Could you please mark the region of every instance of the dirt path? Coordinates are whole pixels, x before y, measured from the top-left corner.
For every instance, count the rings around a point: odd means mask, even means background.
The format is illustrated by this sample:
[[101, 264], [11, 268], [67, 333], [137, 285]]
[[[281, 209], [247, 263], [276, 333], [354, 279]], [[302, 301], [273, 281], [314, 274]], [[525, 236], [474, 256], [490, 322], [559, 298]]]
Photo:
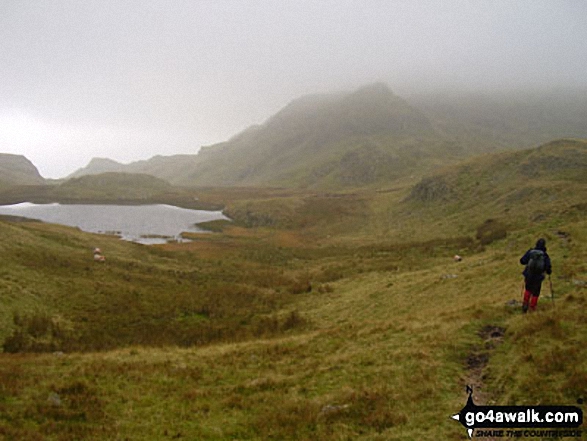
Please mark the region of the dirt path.
[[[487, 325], [478, 332], [479, 337], [483, 338], [483, 343], [474, 348], [469, 354], [466, 361], [467, 367], [467, 374], [465, 378], [466, 385], [470, 386], [473, 390], [472, 396], [475, 404], [480, 405], [492, 405], [490, 393], [485, 389], [484, 380], [484, 370], [489, 361], [491, 353], [498, 345], [502, 343], [504, 337], [505, 329], [501, 327], [493, 325]], [[488, 437], [473, 437], [477, 440], [486, 441], [500, 441], [496, 438]]]

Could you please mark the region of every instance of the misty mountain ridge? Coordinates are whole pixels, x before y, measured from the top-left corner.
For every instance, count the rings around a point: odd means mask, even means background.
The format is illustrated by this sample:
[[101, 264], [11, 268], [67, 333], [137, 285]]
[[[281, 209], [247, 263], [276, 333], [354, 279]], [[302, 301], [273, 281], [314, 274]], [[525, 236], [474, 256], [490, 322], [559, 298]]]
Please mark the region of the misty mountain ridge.
[[435, 154], [428, 146], [439, 144], [439, 139], [429, 119], [421, 112], [396, 95], [385, 84], [377, 83], [349, 93], [324, 94], [304, 96], [293, 101], [261, 125], [252, 126], [225, 142], [202, 148], [197, 155], [180, 155], [154, 158], [125, 165], [99, 161], [79, 170], [69, 177], [115, 170], [134, 173], [149, 173], [175, 184], [206, 186], [232, 186], [267, 185], [309, 187], [331, 187], [365, 185], [376, 183], [398, 174]]
[[482, 153], [505, 149], [532, 147], [557, 138], [572, 137], [587, 138], [587, 100], [584, 96], [564, 94], [547, 96], [465, 95], [454, 96], [422, 95], [406, 100], [396, 95], [384, 83], [374, 83], [352, 92], [308, 95], [295, 99], [262, 124], [252, 126], [224, 142], [202, 148], [198, 154], [162, 156], [126, 164], [103, 158], [95, 158], [85, 167], [72, 174], [68, 178], [107, 172], [120, 172], [150, 174], [176, 185], [199, 186], [273, 186], [333, 189], [347, 187], [376, 186], [402, 176], [425, 173], [436, 167]]
[[207, 186], [248, 185], [266, 185], [306, 187], [333, 187], [353, 185], [366, 185], [379, 181], [381, 177], [405, 165], [415, 151], [421, 148], [423, 139], [433, 140], [435, 134], [432, 124], [422, 113], [394, 94], [384, 84], [374, 84], [348, 94], [316, 95], [305, 96], [293, 101], [259, 127], [244, 132], [225, 143], [203, 148], [199, 154], [201, 158], [190, 177], [190, 184]]
[[398, 135], [414, 135], [433, 130], [430, 121], [418, 110], [412, 107], [404, 100], [396, 95], [385, 85], [381, 83], [376, 83], [359, 89], [349, 94], [329, 94], [304, 96], [293, 101], [266, 122], [263, 128], [273, 131], [292, 131], [294, 135], [301, 133], [317, 137], [317, 142], [324, 142], [350, 136], [373, 135], [392, 132]]
[[587, 138], [587, 90], [558, 89], [546, 91], [504, 90], [491, 92], [447, 93], [416, 94], [409, 97], [408, 101], [427, 115], [433, 122], [437, 130], [445, 135], [485, 149], [505, 149], [535, 147], [554, 139], [567, 138]]

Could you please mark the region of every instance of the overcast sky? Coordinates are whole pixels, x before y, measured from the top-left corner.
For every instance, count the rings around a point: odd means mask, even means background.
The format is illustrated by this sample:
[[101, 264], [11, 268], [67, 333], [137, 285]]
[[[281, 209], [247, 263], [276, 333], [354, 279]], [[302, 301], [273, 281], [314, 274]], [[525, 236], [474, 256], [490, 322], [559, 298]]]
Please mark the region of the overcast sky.
[[0, 152], [24, 154], [37, 166], [44, 177], [62, 177], [87, 164], [92, 157], [107, 157], [123, 162], [178, 153], [194, 153], [202, 146], [224, 141], [250, 125], [261, 123], [289, 102], [304, 94], [349, 90], [380, 80], [400, 95], [420, 89], [497, 89], [586, 85], [587, 77], [587, 2], [580, 0], [464, 0], [458, 1], [286, 0], [0, 0]]

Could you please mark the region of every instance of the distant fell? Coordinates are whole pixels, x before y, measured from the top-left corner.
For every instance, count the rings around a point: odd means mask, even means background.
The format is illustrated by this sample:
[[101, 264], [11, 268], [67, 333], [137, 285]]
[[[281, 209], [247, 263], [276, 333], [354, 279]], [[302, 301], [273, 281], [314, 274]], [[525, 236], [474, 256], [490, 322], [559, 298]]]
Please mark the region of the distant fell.
[[501, 93], [409, 96], [409, 100], [396, 96], [386, 84], [375, 83], [351, 92], [302, 96], [294, 100], [262, 124], [252, 126], [225, 142], [202, 148], [198, 154], [159, 156], [125, 165], [105, 159], [95, 159], [86, 167], [77, 171], [72, 177], [109, 171], [150, 174], [176, 185], [189, 186], [254, 186], [300, 188], [331, 190], [365, 187], [376, 188], [407, 176], [423, 176], [436, 169], [482, 153], [530, 148], [558, 138], [570, 137], [587, 138], [587, 97], [583, 94], [553, 93]]
[[86, 175], [94, 175], [109, 172], [115, 172], [124, 171], [125, 165], [116, 161], [106, 158], [93, 158], [86, 167], [79, 169], [67, 177], [66, 179], [77, 178]]
[[175, 185], [200, 186], [279, 186], [286, 187], [339, 188], [372, 185], [397, 177], [416, 167], [425, 167], [440, 158], [452, 155], [437, 137], [432, 124], [424, 114], [393, 93], [385, 84], [375, 83], [349, 93], [324, 94], [304, 96], [291, 102], [264, 123], [249, 128], [225, 142], [202, 148], [197, 155], [157, 156], [149, 160], [123, 165], [111, 160], [95, 159], [70, 177], [76, 177], [108, 171], [149, 174], [166, 180]]
[[45, 180], [40, 174], [38, 170], [29, 159], [22, 155], [6, 154], [0, 154], [0, 187], [4, 186], [23, 185], [45, 185]]
[[147, 174], [136, 174], [117, 172], [107, 172], [101, 174], [84, 176], [67, 180], [56, 189], [56, 194], [72, 199], [86, 199], [131, 200], [136, 200], [147, 199], [157, 195], [171, 190], [172, 186], [168, 182]]
[[149, 174], [175, 184], [180, 184], [185, 182], [187, 178], [191, 173], [198, 161], [198, 156], [194, 154], [177, 154], [179, 155], [165, 156], [158, 155], [148, 160], [137, 161], [128, 165], [124, 170], [125, 172]]
[[129, 164], [123, 164], [109, 159], [101, 158], [93, 158], [87, 166], [79, 169], [66, 179], [78, 178], [83, 176], [94, 175], [111, 172], [139, 174], [147, 174], [169, 182], [178, 183], [182, 182], [185, 178], [185, 176], [190, 174], [197, 160], [197, 155], [181, 155], [163, 156], [159, 155], [147, 160], [136, 161]]
[[[292, 102], [265, 123], [262, 129], [278, 136], [286, 136], [292, 133], [313, 138], [317, 144], [337, 141], [341, 138], [368, 135], [387, 134], [391, 133], [397, 136], [416, 135], [432, 132], [432, 126], [424, 114], [393, 93], [385, 84], [377, 83], [359, 89], [349, 94], [315, 95], [302, 97]], [[259, 137], [259, 130], [250, 134]]]
[[202, 149], [197, 164], [185, 184], [210, 186], [270, 185], [292, 187], [332, 188], [370, 185], [400, 174], [420, 156], [426, 156], [429, 151], [424, 145], [435, 144], [435, 133], [431, 122], [418, 110], [396, 95], [385, 84], [374, 84], [346, 94], [316, 95], [306, 96], [293, 101], [263, 124], [242, 133], [227, 142]]

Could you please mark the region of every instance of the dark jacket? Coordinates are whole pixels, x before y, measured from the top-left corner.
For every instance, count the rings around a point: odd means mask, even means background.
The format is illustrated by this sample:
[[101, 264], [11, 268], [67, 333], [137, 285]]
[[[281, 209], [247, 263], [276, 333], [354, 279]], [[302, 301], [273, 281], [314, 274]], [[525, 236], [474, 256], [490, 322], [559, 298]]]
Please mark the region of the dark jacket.
[[[551, 261], [545, 246], [539, 242], [534, 248], [530, 249], [524, 254], [520, 260], [521, 265], [527, 265], [529, 261], [531, 251], [538, 249], [544, 252], [545, 273], [551, 275], [552, 271]], [[527, 266], [522, 273], [527, 280], [531, 275], [529, 275], [528, 272]], [[544, 273], [538, 276], [540, 281], [544, 280]]]

